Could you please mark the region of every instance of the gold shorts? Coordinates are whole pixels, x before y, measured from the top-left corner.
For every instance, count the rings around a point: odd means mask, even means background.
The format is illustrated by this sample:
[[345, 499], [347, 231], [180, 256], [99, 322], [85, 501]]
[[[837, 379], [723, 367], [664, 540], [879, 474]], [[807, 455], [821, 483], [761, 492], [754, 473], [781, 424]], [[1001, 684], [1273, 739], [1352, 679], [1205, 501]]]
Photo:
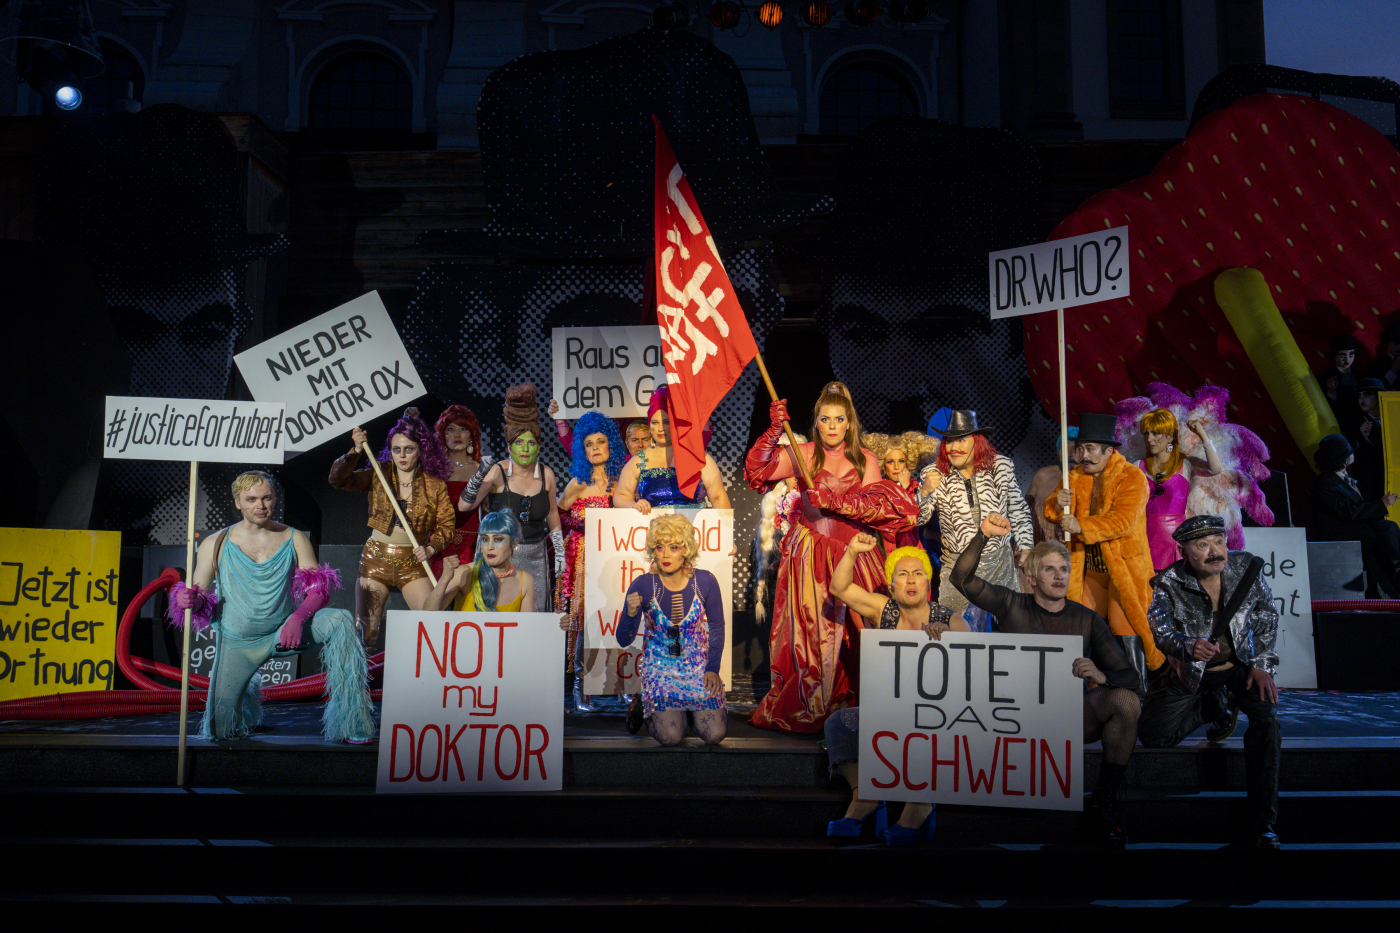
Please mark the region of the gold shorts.
[[359, 565], [359, 577], [375, 580], [393, 588], [402, 589], [405, 584], [428, 577], [422, 565], [415, 559], [412, 547], [387, 544], [370, 538], [363, 548]]

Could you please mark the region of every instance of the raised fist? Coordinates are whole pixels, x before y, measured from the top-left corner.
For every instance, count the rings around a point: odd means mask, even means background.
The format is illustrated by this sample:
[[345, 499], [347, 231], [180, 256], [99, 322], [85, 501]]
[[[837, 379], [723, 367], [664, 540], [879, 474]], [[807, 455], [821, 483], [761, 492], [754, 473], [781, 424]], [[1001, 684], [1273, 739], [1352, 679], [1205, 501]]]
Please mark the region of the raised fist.
[[781, 428], [783, 422], [790, 420], [786, 406], [786, 399], [781, 399], [770, 402], [770, 424], [776, 428]]
[[359, 427], [352, 428], [351, 436], [353, 445], [358, 449], [364, 446], [367, 441], [367, 436], [363, 429]]

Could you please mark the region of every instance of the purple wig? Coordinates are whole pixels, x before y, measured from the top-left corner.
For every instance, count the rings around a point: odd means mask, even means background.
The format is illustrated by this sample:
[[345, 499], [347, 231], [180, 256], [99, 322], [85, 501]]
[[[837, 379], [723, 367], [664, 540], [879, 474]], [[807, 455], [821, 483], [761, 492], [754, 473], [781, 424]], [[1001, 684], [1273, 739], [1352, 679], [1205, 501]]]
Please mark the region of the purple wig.
[[420, 450], [419, 465], [426, 474], [445, 480], [450, 477], [454, 468], [437, 434], [420, 418], [418, 409], [412, 407], [405, 409], [403, 415], [386, 436], [386, 442], [378, 457], [380, 463], [388, 463], [392, 460], [391, 449], [392, 436], [403, 435], [417, 444]]

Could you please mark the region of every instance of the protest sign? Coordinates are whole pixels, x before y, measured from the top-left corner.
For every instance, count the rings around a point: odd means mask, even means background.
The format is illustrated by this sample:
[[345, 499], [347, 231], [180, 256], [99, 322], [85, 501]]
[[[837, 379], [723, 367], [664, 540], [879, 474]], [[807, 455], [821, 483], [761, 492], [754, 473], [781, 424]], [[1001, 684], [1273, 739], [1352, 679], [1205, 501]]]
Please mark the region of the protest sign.
[[936, 642], [920, 631], [863, 629], [860, 642], [861, 682], [859, 769], [862, 799], [1072, 810], [1082, 810], [1083, 681], [1072, 675], [1072, 662], [1083, 655], [1079, 637], [947, 632]]
[[120, 542], [120, 532], [0, 528], [0, 700], [113, 688]]
[[573, 327], [552, 329], [552, 395], [559, 403], [558, 419], [573, 420], [590, 411], [617, 418], [646, 416], [654, 387], [665, 384], [665, 371], [661, 351], [661, 329], [656, 325], [638, 326]]
[[991, 300], [991, 317], [995, 319], [1062, 309], [1129, 296], [1128, 228], [1124, 226], [1081, 235], [989, 253], [989, 281]]
[[729, 509], [654, 509], [646, 516], [633, 509], [588, 509], [585, 514], [584, 594], [585, 598], [584, 643], [585, 672], [583, 690], [588, 696], [640, 692], [640, 680], [637, 664], [643, 645], [640, 635], [626, 650], [619, 646], [615, 634], [625, 608], [625, 594], [635, 578], [650, 571], [645, 546], [648, 527], [656, 515], [673, 513], [685, 516], [696, 529], [700, 550], [695, 566], [715, 575], [724, 604], [726, 637], [720, 675], [726, 685], [731, 684], [733, 559], [729, 556], [733, 545], [733, 511]]
[[104, 458], [125, 459], [281, 464], [284, 460], [283, 406], [279, 404], [216, 400], [107, 396], [106, 400]]
[[352, 428], [387, 413], [397, 413], [426, 390], [377, 292], [372, 291], [233, 357], [255, 400], [285, 403], [286, 449], [290, 457], [333, 439], [345, 439]]
[[387, 613], [383, 703], [380, 727], [377, 791], [381, 793], [436, 793], [486, 791], [541, 791], [562, 789], [563, 684], [558, 665], [566, 644], [557, 613], [424, 612], [395, 610]]
[[1317, 677], [1306, 529], [1249, 527], [1245, 528], [1246, 550], [1265, 561], [1261, 576], [1269, 585], [1279, 617], [1275, 647], [1279, 660], [1275, 678], [1276, 685], [1281, 688], [1317, 689]]

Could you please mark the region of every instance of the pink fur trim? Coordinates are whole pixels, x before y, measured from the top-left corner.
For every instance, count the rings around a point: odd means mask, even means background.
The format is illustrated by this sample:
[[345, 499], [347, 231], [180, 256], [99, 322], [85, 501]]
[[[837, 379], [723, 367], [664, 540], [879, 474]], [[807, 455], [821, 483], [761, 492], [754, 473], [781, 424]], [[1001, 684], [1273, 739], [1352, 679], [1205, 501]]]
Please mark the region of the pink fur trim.
[[342, 588], [340, 575], [335, 568], [327, 566], [319, 566], [314, 568], [298, 568], [294, 573], [292, 591], [293, 600], [302, 600], [308, 593], [314, 593], [327, 598], [331, 592]]
[[176, 595], [187, 588], [192, 589], [203, 598], [203, 604], [199, 610], [192, 612], [190, 616], [192, 628], [195, 632], [203, 631], [211, 624], [219, 596], [213, 592], [205, 593], [197, 585], [188, 585], [182, 581], [177, 583], [167, 591], [170, 599], [167, 609], [168, 624], [181, 629], [185, 622], [185, 612], [176, 607]]

